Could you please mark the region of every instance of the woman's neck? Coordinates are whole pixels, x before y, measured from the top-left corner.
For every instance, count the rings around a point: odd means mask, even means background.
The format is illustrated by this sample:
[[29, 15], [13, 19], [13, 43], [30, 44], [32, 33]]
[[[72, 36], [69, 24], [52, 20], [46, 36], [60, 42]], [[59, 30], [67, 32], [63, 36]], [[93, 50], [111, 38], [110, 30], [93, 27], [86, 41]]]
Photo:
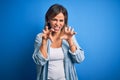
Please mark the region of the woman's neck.
[[60, 32], [55, 32], [53, 33], [52, 34], [53, 37], [58, 37], [60, 34]]
[[52, 42], [51, 47], [53, 48], [57, 48], [61, 47], [62, 43], [62, 40], [60, 38], [61, 32], [56, 32], [58, 33], [52, 33]]

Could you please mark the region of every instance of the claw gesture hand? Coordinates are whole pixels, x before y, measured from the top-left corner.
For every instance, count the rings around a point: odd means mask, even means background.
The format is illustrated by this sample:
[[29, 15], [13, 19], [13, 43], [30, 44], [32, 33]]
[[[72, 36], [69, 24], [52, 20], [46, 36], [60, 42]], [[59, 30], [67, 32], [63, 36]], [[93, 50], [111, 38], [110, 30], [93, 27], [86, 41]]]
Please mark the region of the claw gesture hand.
[[72, 36], [77, 33], [73, 31], [75, 30], [74, 29], [70, 27], [65, 27], [65, 29], [64, 33], [61, 37], [61, 39], [69, 40], [72, 39]]
[[52, 39], [52, 37], [51, 32], [55, 30], [51, 29], [48, 29], [48, 27], [47, 25], [43, 31], [43, 35], [42, 33], [41, 37], [46, 40], [49, 39], [53, 40]]

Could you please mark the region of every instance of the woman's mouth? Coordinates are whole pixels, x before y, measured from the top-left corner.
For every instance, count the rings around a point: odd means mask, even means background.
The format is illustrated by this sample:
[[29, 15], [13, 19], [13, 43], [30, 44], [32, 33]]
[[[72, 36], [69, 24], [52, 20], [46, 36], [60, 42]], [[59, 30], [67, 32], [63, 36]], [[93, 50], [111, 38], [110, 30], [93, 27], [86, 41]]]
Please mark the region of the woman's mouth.
[[54, 27], [54, 29], [53, 27], [54, 31], [59, 31], [60, 29], [60, 27]]

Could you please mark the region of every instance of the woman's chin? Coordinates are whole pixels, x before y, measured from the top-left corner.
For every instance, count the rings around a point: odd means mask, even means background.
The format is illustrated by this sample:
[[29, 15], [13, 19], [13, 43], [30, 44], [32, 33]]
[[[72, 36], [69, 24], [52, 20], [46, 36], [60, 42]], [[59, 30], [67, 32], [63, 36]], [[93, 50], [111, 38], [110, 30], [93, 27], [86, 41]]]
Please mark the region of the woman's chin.
[[57, 33], [61, 31], [59, 30], [54, 30], [53, 32]]

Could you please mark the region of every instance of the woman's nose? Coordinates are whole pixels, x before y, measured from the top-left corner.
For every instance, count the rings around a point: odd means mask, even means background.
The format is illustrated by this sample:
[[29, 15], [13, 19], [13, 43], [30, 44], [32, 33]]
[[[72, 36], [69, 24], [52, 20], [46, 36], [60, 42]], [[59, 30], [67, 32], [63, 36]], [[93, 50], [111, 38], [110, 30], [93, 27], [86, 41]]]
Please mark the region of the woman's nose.
[[56, 24], [58, 27], [60, 23], [58, 22], [60, 21], [56, 21]]

